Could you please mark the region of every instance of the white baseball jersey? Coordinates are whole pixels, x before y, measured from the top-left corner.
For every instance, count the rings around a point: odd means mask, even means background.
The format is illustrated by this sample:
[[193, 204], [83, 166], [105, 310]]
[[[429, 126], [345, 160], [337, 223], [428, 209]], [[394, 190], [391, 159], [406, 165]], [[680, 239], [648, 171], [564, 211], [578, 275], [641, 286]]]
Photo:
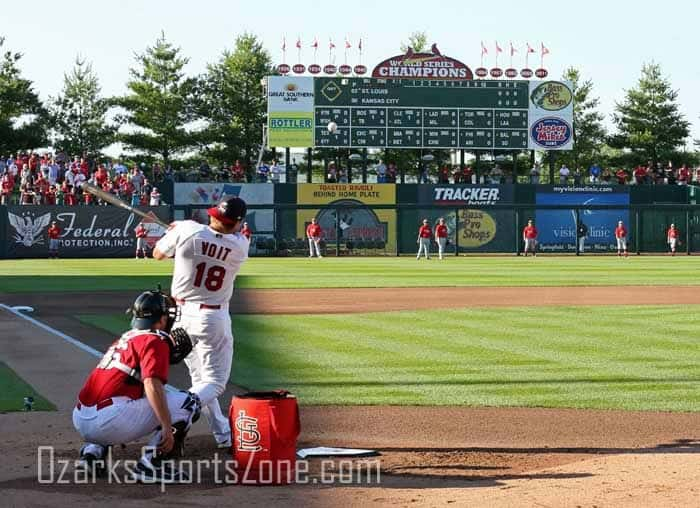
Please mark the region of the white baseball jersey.
[[193, 221], [188, 220], [176, 223], [157, 243], [156, 248], [167, 256], [175, 256], [174, 270], [171, 288], [171, 294], [177, 299], [192, 303], [199, 303], [211, 305], [227, 305], [232, 295], [235, 278], [242, 264], [248, 257], [249, 242], [241, 233], [229, 234], [218, 233], [209, 227]]

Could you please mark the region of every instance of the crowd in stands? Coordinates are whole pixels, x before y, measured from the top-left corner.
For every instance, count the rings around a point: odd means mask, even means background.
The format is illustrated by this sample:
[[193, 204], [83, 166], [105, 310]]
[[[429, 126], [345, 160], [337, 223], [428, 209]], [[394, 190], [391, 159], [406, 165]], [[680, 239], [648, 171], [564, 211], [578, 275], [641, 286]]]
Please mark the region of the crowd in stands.
[[[41, 155], [28, 152], [20, 152], [13, 156], [0, 156], [0, 195], [2, 204], [42, 205], [98, 205], [105, 204], [83, 188], [85, 182], [114, 195], [134, 206], [158, 206], [161, 200], [159, 191], [144, 174], [143, 169], [136, 164], [130, 169], [120, 161], [116, 162], [109, 161], [98, 163], [85, 157], [75, 156], [71, 161], [62, 154], [56, 156], [48, 153]], [[152, 168], [153, 175], [158, 178], [163, 177], [161, 168], [156, 164]]]

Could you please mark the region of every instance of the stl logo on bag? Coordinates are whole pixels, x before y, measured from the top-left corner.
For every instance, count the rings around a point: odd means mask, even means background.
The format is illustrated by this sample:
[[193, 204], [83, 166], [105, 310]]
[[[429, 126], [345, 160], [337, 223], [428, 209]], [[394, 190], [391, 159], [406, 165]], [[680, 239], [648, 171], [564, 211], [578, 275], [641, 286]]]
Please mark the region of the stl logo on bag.
[[263, 448], [260, 444], [260, 433], [258, 430], [258, 419], [256, 418], [247, 416], [244, 410], [240, 410], [235, 422], [236, 429], [239, 431], [238, 440], [238, 450], [242, 451], [255, 452], [259, 451]]

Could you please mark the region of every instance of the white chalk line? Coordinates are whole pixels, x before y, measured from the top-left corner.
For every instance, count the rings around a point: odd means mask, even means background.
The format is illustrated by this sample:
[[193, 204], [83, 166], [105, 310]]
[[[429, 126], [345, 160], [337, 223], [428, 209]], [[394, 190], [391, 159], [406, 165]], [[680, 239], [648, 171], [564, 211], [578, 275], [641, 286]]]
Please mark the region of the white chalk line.
[[[104, 353], [99, 351], [84, 343], [50, 326], [45, 323], [38, 320], [21, 312], [15, 308], [4, 304], [0, 304], [0, 308], [4, 309], [18, 317], [25, 320], [46, 331], [60, 338], [87, 353], [97, 358], [103, 358]], [[180, 391], [178, 388], [168, 384], [165, 386], [168, 391]]]

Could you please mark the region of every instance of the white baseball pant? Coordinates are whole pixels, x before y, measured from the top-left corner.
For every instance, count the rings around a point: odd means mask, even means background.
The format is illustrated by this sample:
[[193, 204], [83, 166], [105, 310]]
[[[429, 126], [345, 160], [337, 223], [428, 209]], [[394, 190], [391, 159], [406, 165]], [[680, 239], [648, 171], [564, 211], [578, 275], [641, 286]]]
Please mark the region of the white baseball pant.
[[443, 259], [444, 252], [446, 247], [447, 239], [446, 237], [439, 237], [437, 238], [439, 259]]
[[[148, 447], [155, 447], [162, 439], [162, 430], [159, 429], [160, 423], [146, 397], [134, 400], [124, 396], [112, 398], [112, 405], [99, 409], [95, 406], [83, 406], [74, 408], [72, 416], [74, 427], [87, 443], [87, 452], [94, 450], [96, 457], [101, 458], [101, 451], [104, 446], [134, 442], [153, 433], [148, 443]], [[189, 394], [185, 392], [166, 392], [165, 394], [171, 417], [171, 423], [186, 422], [187, 428], [191, 425], [194, 414], [187, 404]]]
[[314, 250], [316, 253], [316, 257], [321, 257], [320, 246], [320, 239], [308, 238], [310, 253], [310, 257], [314, 257]]
[[585, 242], [586, 237], [579, 237], [578, 242], [578, 244], [579, 252], [582, 253], [584, 252]]
[[202, 405], [202, 413], [206, 416], [212, 433], [219, 444], [225, 443], [231, 439], [231, 430], [227, 416], [222, 413], [218, 398], [224, 391], [230, 376], [234, 349], [230, 315], [226, 306], [220, 309], [201, 309], [198, 303], [186, 302], [180, 306], [181, 316], [174, 326], [184, 328], [192, 339], [194, 345], [193, 350], [184, 360], [189, 370], [192, 384], [190, 391], [198, 395]]
[[627, 242], [626, 238], [622, 237], [624, 238], [617, 238], [617, 250], [619, 251], [623, 250], [626, 251], [627, 249]]
[[422, 252], [425, 252], [425, 256], [428, 260], [430, 256], [429, 252], [430, 244], [430, 238], [420, 238], [419, 241], [419, 247], [417, 255], [417, 258], [420, 258]]

